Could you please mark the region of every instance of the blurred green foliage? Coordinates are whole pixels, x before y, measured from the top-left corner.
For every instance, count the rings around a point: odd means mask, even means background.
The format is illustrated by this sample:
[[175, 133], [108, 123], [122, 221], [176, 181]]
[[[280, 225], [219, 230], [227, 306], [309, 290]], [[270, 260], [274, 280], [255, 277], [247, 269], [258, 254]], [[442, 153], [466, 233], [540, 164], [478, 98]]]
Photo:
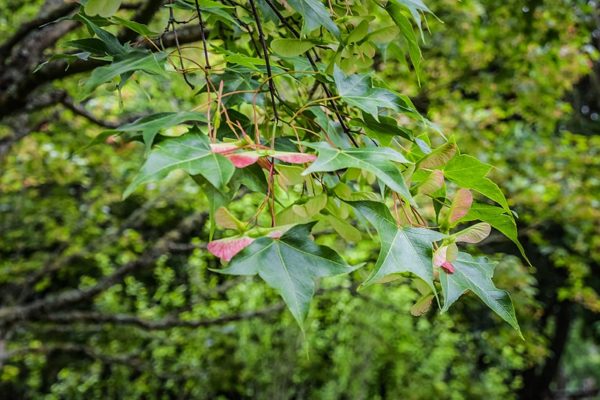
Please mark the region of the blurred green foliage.
[[[568, 120], [581, 111], [570, 107], [569, 94], [597, 61], [597, 49], [590, 44], [598, 11], [592, 3], [571, 0], [525, 1], [467, 0], [460, 2], [438, 0], [426, 2], [441, 21], [428, 17], [431, 33], [426, 32], [420, 85], [414, 80], [411, 64], [380, 63], [376, 57], [360, 68], [377, 70], [389, 86], [411, 94], [418, 108], [445, 131], [455, 132], [462, 149], [498, 166], [493, 172], [519, 216], [521, 234], [535, 269], [525, 267], [517, 256], [502, 256], [496, 275], [498, 286], [511, 291], [526, 341], [522, 341], [472, 296], [453, 307], [452, 316], [431, 314], [413, 318], [409, 310], [419, 294], [402, 280], [356, 292], [357, 283], [367, 278], [364, 271], [326, 281], [313, 304], [304, 335], [287, 312], [280, 312], [278, 295], [257, 280], [219, 276], [207, 270], [218, 262], [204, 250], [210, 228], [203, 226], [156, 263], [125, 279], [80, 308], [159, 321], [174, 314], [187, 321], [207, 321], [207, 326], [151, 329], [136, 325], [86, 321], [25, 321], [3, 337], [0, 382], [1, 398], [70, 399], [111, 398], [406, 399], [512, 399], [541, 376], [559, 350], [564, 355], [553, 383], [545, 382], [554, 392], [599, 388], [600, 277], [600, 125], [591, 120], [587, 131], [568, 131]], [[118, 143], [81, 150], [101, 129], [67, 110], [59, 108], [30, 116], [35, 120], [52, 119], [14, 146], [0, 166], [0, 287], [3, 304], [24, 298], [32, 300], [67, 287], [88, 287], [118, 266], [136, 259], [182, 219], [207, 205], [192, 181], [177, 174], [123, 201], [121, 195], [142, 160], [142, 146]], [[86, 109], [109, 121], [154, 110], [187, 110], [197, 101], [182, 80], [160, 81], [146, 79], [133, 90], [123, 90], [120, 102], [110, 93], [90, 100]], [[5, 34], [36, 14], [41, 2], [7, 2], [0, 5], [0, 33]], [[334, 234], [319, 239], [336, 249], [350, 262], [375, 261], [377, 244], [367, 240], [352, 248], [341, 247]], [[493, 254], [515, 250], [493, 235], [485, 250]], [[214, 322], [221, 317], [253, 312], [267, 309], [263, 315], [227, 322]], [[559, 324], [567, 324], [568, 340], [564, 349], [555, 347]], [[61, 265], [54, 273], [37, 277], [36, 272], [48, 265]], [[76, 93], [77, 77], [58, 84]], [[242, 199], [231, 207], [241, 215], [248, 208]], [[0, 140], [11, 136], [11, 129], [0, 126]], [[568, 321], [560, 317], [563, 304], [569, 304]]]

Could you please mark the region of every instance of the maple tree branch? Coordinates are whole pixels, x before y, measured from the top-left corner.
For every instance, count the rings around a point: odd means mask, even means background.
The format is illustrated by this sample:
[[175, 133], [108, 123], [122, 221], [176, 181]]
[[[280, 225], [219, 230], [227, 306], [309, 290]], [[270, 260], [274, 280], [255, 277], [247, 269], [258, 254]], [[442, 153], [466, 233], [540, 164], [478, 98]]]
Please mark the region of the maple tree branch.
[[46, 14], [33, 19], [20, 25], [20, 26], [15, 33], [0, 45], [0, 60], [5, 64], [11, 51], [18, 43], [30, 33], [44, 25], [56, 20], [57, 19], [65, 16], [74, 11], [78, 6], [80, 5], [74, 2], [65, 2], [65, 3]]
[[277, 303], [259, 310], [244, 312], [213, 318], [194, 320], [188, 320], [182, 319], [176, 316], [155, 320], [141, 318], [134, 315], [124, 314], [106, 314], [94, 312], [78, 311], [72, 311], [63, 313], [49, 314], [41, 314], [37, 315], [32, 319], [36, 321], [49, 322], [61, 324], [86, 323], [95, 324], [131, 325], [146, 330], [165, 330], [175, 328], [196, 328], [223, 325], [232, 322], [267, 316], [282, 311], [286, 306], [282, 303]]
[[161, 237], [151, 248], [147, 250], [138, 258], [123, 265], [111, 274], [101, 279], [93, 286], [81, 289], [71, 289], [39, 299], [23, 305], [4, 307], [0, 308], [0, 322], [7, 324], [22, 320], [27, 320], [36, 315], [56, 310], [91, 299], [122, 280], [128, 275], [140, 268], [154, 264], [158, 258], [168, 252], [170, 243], [177, 241], [199, 226], [203, 226], [207, 218], [207, 213], [198, 213], [185, 218], [178, 226]]
[[83, 107], [83, 105], [75, 103], [69, 96], [65, 96], [61, 102], [66, 108], [70, 110], [74, 113], [85, 118], [91, 122], [101, 127], [112, 129], [116, 128], [121, 125], [121, 123], [108, 121], [97, 117]]
[[[4, 92], [0, 91], [0, 119], [20, 111], [24, 109], [31, 100], [29, 99], [37, 96], [36, 89], [48, 83], [59, 80], [81, 73], [90, 71], [97, 67], [108, 64], [107, 61], [89, 59], [87, 60], [78, 60], [69, 64], [64, 60], [50, 62], [35, 73], [24, 73], [24, 71], [19, 71], [17, 79], [6, 84]], [[201, 38], [201, 30], [198, 25], [180, 28], [177, 32], [177, 40], [175, 39], [175, 35], [171, 32], [163, 36], [162, 42], [165, 47], [174, 47], [177, 41], [182, 44], [194, 42]], [[146, 40], [139, 43], [138, 47], [145, 48], [155, 51], [160, 44], [159, 39], [152, 41]], [[8, 75], [8, 71], [4, 71], [0, 70], [0, 87], [4, 86], [2, 75]], [[14, 66], [10, 69], [19, 68], [19, 66]]]

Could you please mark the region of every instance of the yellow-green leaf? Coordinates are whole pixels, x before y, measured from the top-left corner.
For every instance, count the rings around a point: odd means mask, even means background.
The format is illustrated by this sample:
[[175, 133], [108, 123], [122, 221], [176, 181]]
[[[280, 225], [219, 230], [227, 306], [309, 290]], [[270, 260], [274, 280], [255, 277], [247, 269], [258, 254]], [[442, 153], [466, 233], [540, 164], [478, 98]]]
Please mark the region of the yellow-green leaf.
[[276, 39], [271, 42], [271, 47], [274, 52], [279, 55], [285, 57], [293, 57], [301, 55], [315, 46], [315, 43], [307, 40], [297, 39]]
[[85, 6], [85, 11], [87, 15], [94, 16], [98, 15], [99, 16], [107, 18], [113, 16], [118, 10], [123, 0], [88, 0]]

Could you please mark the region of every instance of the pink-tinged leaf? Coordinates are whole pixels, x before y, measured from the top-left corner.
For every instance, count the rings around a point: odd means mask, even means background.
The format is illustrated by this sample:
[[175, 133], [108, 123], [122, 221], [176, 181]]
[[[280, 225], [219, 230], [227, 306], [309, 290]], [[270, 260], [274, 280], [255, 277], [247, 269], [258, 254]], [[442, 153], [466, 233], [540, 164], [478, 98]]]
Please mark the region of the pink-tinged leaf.
[[274, 239], [278, 239], [286, 232], [284, 231], [274, 231], [270, 233], [269, 234], [268, 236]]
[[454, 198], [450, 209], [449, 218], [449, 222], [453, 224], [459, 220], [466, 215], [471, 207], [473, 200], [472, 194], [469, 190], [465, 189], [459, 189]]
[[241, 237], [222, 239], [218, 240], [208, 243], [207, 248], [210, 253], [218, 257], [223, 261], [229, 261], [238, 253], [246, 247], [250, 245], [255, 239], [249, 237], [243, 236], [245, 237]]
[[236, 150], [239, 147], [235, 144], [231, 143], [213, 143], [215, 144], [210, 144], [211, 151], [214, 153], [222, 154]]
[[288, 225], [282, 225], [272, 228], [271, 229], [266, 235], [266, 236], [274, 239], [278, 239], [282, 237], [286, 232], [295, 226], [297, 225], [293, 224], [290, 224]]
[[287, 163], [298, 164], [302, 164], [314, 161], [317, 157], [316, 155], [304, 153], [288, 153], [280, 152], [273, 155], [272, 157], [279, 160]]
[[419, 168], [432, 169], [439, 168], [447, 164], [455, 155], [458, 149], [455, 143], [449, 142], [445, 144], [434, 150], [419, 162]]
[[430, 293], [431, 294], [427, 294], [422, 297], [411, 307], [410, 311], [413, 316], [420, 316], [426, 313], [431, 307], [432, 301], [434, 297], [434, 295]]
[[421, 194], [427, 195], [435, 192], [443, 187], [444, 183], [444, 174], [442, 170], [434, 170], [423, 182], [418, 188], [418, 192]]
[[448, 273], [451, 274], [455, 272], [455, 268], [454, 267], [450, 262], [446, 261], [440, 266]]
[[236, 168], [243, 168], [253, 164], [259, 160], [259, 155], [254, 153], [236, 153], [230, 154], [225, 155], [232, 163]]
[[440, 247], [434, 252], [433, 257], [433, 264], [437, 267], [441, 267], [447, 270], [449, 264], [453, 273], [453, 268], [451, 262], [456, 260], [458, 253], [458, 249], [455, 243], [448, 244], [450, 245]]
[[447, 246], [444, 246], [439, 248], [434, 252], [433, 257], [433, 262], [434, 266], [439, 267], [445, 262], [446, 262], [446, 258]]
[[456, 234], [456, 241], [460, 242], [471, 243], [478, 243], [488, 237], [491, 231], [491, 227], [490, 224], [482, 222], [483, 223], [478, 223]]

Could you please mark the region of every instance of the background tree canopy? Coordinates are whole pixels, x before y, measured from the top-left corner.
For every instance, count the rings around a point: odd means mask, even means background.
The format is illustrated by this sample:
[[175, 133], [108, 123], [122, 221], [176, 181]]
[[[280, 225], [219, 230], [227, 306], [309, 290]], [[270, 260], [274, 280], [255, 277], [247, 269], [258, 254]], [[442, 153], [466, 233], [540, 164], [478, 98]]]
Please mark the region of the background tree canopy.
[[596, 398], [600, 393], [600, 223], [600, 24], [600, 9], [596, 3], [572, 0], [485, 1], [407, 0], [270, 0], [4, 1], [0, 9], [0, 398], [266, 398], [555, 399]]

